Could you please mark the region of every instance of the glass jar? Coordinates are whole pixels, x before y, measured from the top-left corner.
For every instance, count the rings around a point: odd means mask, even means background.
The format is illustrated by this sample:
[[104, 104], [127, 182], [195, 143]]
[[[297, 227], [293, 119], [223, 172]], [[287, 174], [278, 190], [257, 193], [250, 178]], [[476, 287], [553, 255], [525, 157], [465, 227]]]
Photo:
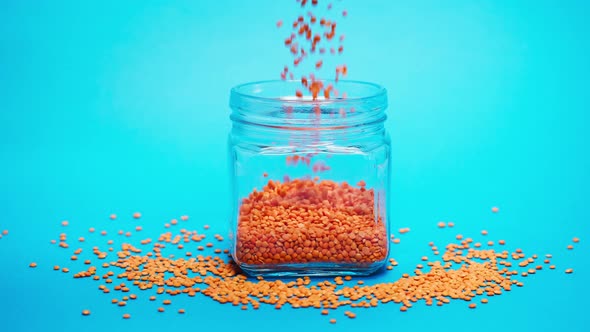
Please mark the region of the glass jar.
[[297, 97], [294, 92], [302, 86], [300, 81], [267, 81], [240, 85], [232, 89], [230, 98], [232, 129], [229, 138], [229, 157], [232, 180], [232, 207], [230, 233], [232, 258], [246, 274], [269, 276], [302, 275], [369, 275], [385, 265], [389, 248], [388, 198], [390, 173], [390, 141], [384, 127], [387, 97], [385, 88], [375, 84], [351, 81], [332, 82], [340, 91], [340, 97], [325, 98]]

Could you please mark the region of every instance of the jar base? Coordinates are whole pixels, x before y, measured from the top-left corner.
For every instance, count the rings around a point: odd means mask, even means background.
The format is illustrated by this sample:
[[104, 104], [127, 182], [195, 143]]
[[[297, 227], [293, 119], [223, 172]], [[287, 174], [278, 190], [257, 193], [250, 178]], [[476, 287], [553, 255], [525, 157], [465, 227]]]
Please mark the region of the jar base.
[[367, 276], [376, 272], [385, 265], [385, 260], [367, 265], [362, 265], [346, 263], [342, 264], [334, 263], [311, 263], [289, 264], [256, 265], [240, 263], [237, 264], [243, 272], [250, 276], [277, 277], [329, 276]]

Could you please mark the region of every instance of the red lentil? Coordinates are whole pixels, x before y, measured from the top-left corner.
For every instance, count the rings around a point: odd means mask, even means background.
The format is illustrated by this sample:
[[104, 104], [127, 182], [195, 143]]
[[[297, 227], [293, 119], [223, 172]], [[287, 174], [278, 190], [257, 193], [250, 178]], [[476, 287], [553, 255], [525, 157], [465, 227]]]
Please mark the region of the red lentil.
[[[240, 208], [237, 236], [236, 257], [238, 261], [248, 264], [267, 264], [317, 262], [338, 262], [357, 263], [374, 262], [384, 260], [387, 250], [387, 236], [384, 224], [381, 219], [374, 221], [373, 202], [373, 190], [358, 189], [345, 183], [341, 184], [325, 180], [320, 182], [296, 179], [285, 183], [270, 180], [261, 192], [252, 192], [244, 201]], [[271, 221], [278, 217], [282, 220], [283, 226], [279, 228]], [[315, 217], [320, 209], [324, 210], [321, 224]], [[271, 201], [281, 200], [281, 205], [274, 206]], [[328, 201], [323, 197], [335, 197]], [[348, 202], [339, 197], [347, 197]], [[303, 209], [306, 214], [298, 214]], [[335, 222], [337, 226], [337, 230], [333, 229]], [[336, 246], [337, 242], [344, 244]]]
[[82, 314], [83, 316], [87, 316], [90, 315], [90, 311], [88, 310], [82, 310]]

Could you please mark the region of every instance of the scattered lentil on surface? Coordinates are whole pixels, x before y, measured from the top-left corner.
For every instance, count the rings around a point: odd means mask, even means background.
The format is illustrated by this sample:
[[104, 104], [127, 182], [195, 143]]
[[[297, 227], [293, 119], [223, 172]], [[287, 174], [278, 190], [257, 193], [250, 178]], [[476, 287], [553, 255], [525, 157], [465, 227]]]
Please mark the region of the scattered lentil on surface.
[[[422, 301], [427, 305], [445, 305], [454, 300], [472, 301], [480, 295], [495, 296], [503, 294], [515, 286], [522, 287], [523, 283], [515, 278], [531, 276], [542, 270], [542, 266], [535, 263], [539, 255], [525, 255], [522, 249], [496, 251], [490, 248], [478, 249], [472, 238], [456, 237], [458, 242], [445, 245], [440, 258], [430, 259], [426, 256], [420, 258], [425, 264], [417, 264], [413, 274], [403, 273], [401, 278], [392, 282], [367, 285], [360, 279], [355, 280], [349, 275], [313, 283], [310, 277], [297, 278], [293, 280], [267, 280], [261, 277], [251, 278], [243, 274], [231, 259], [209, 254], [215, 250], [192, 257], [175, 259], [164, 254], [165, 246], [200, 242], [208, 235], [192, 230], [182, 229], [175, 233], [167, 231], [161, 234], [151, 245], [150, 255], [143, 249], [130, 243], [122, 243], [119, 250], [114, 253], [104, 254], [97, 245], [92, 248], [95, 255], [115, 256], [115, 260], [103, 263], [102, 267], [109, 270], [98, 274], [96, 266], [88, 266], [75, 274], [75, 278], [101, 277], [106, 282], [98, 287], [103, 293], [118, 292], [124, 294], [130, 292], [131, 288], [142, 290], [155, 289], [157, 294], [196, 296], [197, 292], [218, 302], [255, 309], [264, 304], [271, 305], [278, 309], [287, 306], [294, 308], [319, 308], [322, 315], [329, 314], [328, 309], [336, 309], [342, 306], [368, 308], [392, 302], [400, 304], [400, 312], [409, 310], [414, 302]], [[138, 298], [134, 292], [122, 297], [122, 301], [111, 299], [112, 303], [122, 307], [131, 305], [126, 301]], [[398, 264], [394, 258], [389, 258], [390, 268]], [[355, 313], [346, 310], [345, 315], [350, 318], [356, 317]], [[162, 299], [163, 306], [172, 304], [171, 299]], [[432, 250], [438, 249], [433, 242], [428, 243]], [[509, 270], [513, 263], [521, 269]], [[152, 294], [148, 300], [155, 301], [158, 297]], [[551, 256], [547, 254], [543, 260], [546, 264]], [[481, 298], [480, 303], [488, 303], [488, 298]], [[569, 268], [564, 271], [570, 275], [574, 270]], [[84, 248], [78, 248], [75, 252], [82, 253]], [[472, 302], [468, 307], [473, 308], [477, 305]], [[220, 234], [213, 237], [219, 240]], [[106, 287], [112, 282], [112, 288]], [[59, 270], [57, 265], [52, 269]], [[549, 269], [556, 268], [552, 264]]]

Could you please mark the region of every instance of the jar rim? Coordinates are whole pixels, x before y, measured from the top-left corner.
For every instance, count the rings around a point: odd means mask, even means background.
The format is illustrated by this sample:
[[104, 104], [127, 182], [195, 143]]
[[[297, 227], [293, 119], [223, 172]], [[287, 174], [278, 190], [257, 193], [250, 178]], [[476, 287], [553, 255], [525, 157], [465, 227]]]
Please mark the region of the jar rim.
[[305, 96], [301, 98], [295, 96], [293, 90], [290, 95], [278, 96], [264, 96], [255, 94], [264, 90], [255, 91], [255, 87], [259, 86], [276, 85], [280, 84], [285, 85], [292, 85], [302, 83], [298, 80], [260, 80], [262, 81], [249, 82], [240, 84], [233, 87], [230, 92], [233, 96], [252, 100], [265, 103], [275, 103], [277, 102], [291, 104], [308, 105], [314, 105], [346, 103], [360, 103], [386, 95], [387, 91], [384, 87], [378, 84], [364, 81], [352, 80], [340, 80], [337, 82], [333, 80], [323, 80], [321, 81], [335, 85], [337, 84], [350, 86], [363, 87], [371, 89], [370, 93], [365, 94], [348, 96], [345, 98], [341, 97], [336, 97], [327, 99], [321, 96], [314, 100], [309, 96]]

